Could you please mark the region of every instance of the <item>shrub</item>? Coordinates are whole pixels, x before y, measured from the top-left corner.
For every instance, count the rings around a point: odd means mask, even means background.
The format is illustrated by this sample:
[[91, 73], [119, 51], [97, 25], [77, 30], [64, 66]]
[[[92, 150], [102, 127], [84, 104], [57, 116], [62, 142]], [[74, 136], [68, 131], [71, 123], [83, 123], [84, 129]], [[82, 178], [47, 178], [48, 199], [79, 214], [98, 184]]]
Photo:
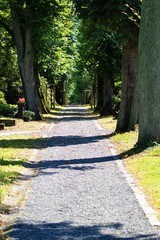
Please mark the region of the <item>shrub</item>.
[[35, 120], [35, 113], [31, 111], [27, 110], [29, 111], [25, 111], [24, 114], [24, 120], [25, 120], [28, 121], [26, 120], [32, 121], [30, 120]]
[[0, 104], [7, 104], [5, 98], [4, 94], [1, 90], [0, 92]]
[[14, 117], [17, 111], [17, 106], [15, 105], [8, 104], [0, 102], [0, 116], [9, 117]]

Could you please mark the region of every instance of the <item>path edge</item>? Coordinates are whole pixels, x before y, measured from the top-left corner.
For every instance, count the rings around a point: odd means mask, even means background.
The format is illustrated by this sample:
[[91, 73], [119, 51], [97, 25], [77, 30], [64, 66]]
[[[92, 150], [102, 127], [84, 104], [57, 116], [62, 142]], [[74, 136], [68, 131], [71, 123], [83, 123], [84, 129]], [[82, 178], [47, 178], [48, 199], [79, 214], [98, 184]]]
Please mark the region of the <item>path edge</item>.
[[[22, 181], [21, 179], [16, 181], [11, 188], [11, 193], [12, 193], [10, 197], [6, 198], [0, 207], [0, 240], [6, 240], [11, 229], [11, 225], [15, 222], [17, 218], [17, 214], [19, 209], [25, 200], [27, 196], [31, 184], [32, 178], [38, 173], [34, 170], [30, 169], [28, 171], [28, 177], [26, 174], [26, 178]], [[41, 149], [34, 149], [30, 156], [30, 157], [27, 162], [37, 162], [36, 159], [40, 150]], [[55, 125], [56, 124], [52, 122], [49, 126], [45, 133], [43, 133], [42, 138], [43, 139], [47, 137], [49, 132], [50, 132]]]
[[[127, 182], [134, 193], [135, 196], [140, 205], [148, 220], [151, 225], [155, 227], [160, 227], [160, 221], [157, 217], [156, 211], [152, 208], [147, 200], [145, 195], [130, 172], [127, 170], [124, 164], [123, 160], [120, 156], [116, 151], [114, 146], [112, 142], [111, 144], [111, 141], [107, 139], [106, 141], [107, 141], [109, 145], [109, 149], [119, 168], [123, 174]], [[99, 130], [106, 130], [96, 121], [94, 121], [96, 126]], [[117, 157], [118, 155], [118, 159]]]

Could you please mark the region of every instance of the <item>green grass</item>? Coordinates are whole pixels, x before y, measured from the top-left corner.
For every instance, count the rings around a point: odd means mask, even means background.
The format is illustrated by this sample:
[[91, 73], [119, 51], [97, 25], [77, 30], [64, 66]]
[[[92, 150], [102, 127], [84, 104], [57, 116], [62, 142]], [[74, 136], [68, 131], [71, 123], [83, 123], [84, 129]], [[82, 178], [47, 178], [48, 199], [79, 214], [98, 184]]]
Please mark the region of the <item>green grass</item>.
[[160, 215], [160, 156], [159, 158], [160, 152], [160, 147], [159, 145], [157, 146], [151, 147], [139, 153], [134, 155], [134, 154], [126, 158], [125, 164], [127, 168], [136, 178], [138, 182], [143, 189], [148, 199], [151, 204], [157, 211], [158, 215]]
[[112, 116], [109, 116], [105, 117], [100, 117], [99, 119], [99, 123], [105, 128], [111, 132], [114, 132], [116, 128], [116, 122], [117, 122], [115, 118]]
[[[38, 149], [42, 147], [42, 141], [41, 134], [35, 134], [37, 133], [29, 135], [21, 134], [8, 136], [4, 136], [0, 137], [0, 202], [2, 202], [6, 195], [10, 194], [10, 190], [13, 182], [17, 180], [20, 174], [22, 175], [26, 173], [27, 171], [25, 163], [30, 157], [34, 149], [38, 148]], [[51, 114], [47, 114], [43, 116], [45, 118], [41, 121], [35, 121], [25, 122], [20, 119], [16, 119], [16, 126], [10, 127], [5, 127], [4, 132], [12, 132], [16, 131], [20, 132], [27, 131], [44, 131], [48, 129], [48, 124], [52, 122], [58, 118], [58, 112], [63, 108], [58, 106], [57, 105], [56, 109], [51, 111]]]
[[9, 166], [5, 167], [0, 165], [0, 203], [4, 198], [7, 193], [8, 193], [10, 184], [18, 177], [18, 171], [16, 167], [14, 171], [14, 167], [11, 166], [11, 163]]
[[[157, 215], [160, 219], [160, 145], [154, 145], [148, 144], [148, 146], [136, 146], [137, 141], [138, 137], [138, 131], [132, 131], [126, 133], [111, 135], [110, 139], [114, 144], [118, 153], [119, 153], [124, 160], [124, 163], [126, 167], [131, 173], [134, 177], [139, 185], [146, 196], [151, 205], [157, 212]], [[116, 120], [111, 117], [107, 117], [99, 120], [100, 124], [107, 129], [113, 132], [116, 126]]]
[[0, 137], [0, 202], [3, 200], [6, 194], [9, 194], [10, 188], [12, 183], [18, 178], [19, 174], [21, 174], [25, 172], [25, 168], [24, 163], [28, 160], [32, 153], [34, 148], [40, 148], [41, 146], [41, 137], [37, 135], [11, 135], [13, 136]]

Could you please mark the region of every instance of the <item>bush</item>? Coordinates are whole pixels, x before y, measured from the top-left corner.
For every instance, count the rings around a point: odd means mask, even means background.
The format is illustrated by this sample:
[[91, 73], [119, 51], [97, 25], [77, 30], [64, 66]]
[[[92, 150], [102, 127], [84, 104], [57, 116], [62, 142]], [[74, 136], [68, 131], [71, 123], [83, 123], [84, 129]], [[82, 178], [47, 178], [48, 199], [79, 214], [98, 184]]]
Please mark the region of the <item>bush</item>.
[[35, 113], [31, 111], [25, 111], [24, 114], [24, 120], [26, 121], [29, 120], [27, 121], [35, 120]]
[[7, 102], [6, 102], [4, 93], [1, 91], [0, 92], [0, 105], [3, 104], [7, 104]]
[[14, 117], [17, 111], [17, 107], [18, 106], [14, 105], [3, 103], [0, 101], [0, 116], [7, 117]]
[[115, 114], [118, 114], [120, 107], [121, 98], [120, 95], [118, 95], [114, 97], [114, 99], [113, 110]]

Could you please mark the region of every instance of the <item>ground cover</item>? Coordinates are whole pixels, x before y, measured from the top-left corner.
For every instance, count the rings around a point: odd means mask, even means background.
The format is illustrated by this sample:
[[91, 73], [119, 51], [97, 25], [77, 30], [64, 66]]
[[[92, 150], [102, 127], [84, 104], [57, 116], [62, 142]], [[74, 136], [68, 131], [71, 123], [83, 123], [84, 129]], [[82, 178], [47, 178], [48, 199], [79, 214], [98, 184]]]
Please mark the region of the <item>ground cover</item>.
[[[130, 171], [145, 194], [152, 207], [157, 210], [157, 215], [160, 219], [160, 144], [155, 143], [153, 144], [149, 144], [146, 146], [136, 146], [138, 134], [137, 129], [135, 132], [131, 132], [120, 134], [111, 134], [110, 139], [115, 146], [118, 152], [124, 160], [124, 164], [129, 171]], [[110, 116], [111, 117], [99, 118], [99, 122], [103, 127], [107, 129], [111, 132], [114, 132], [116, 125], [116, 119]]]

